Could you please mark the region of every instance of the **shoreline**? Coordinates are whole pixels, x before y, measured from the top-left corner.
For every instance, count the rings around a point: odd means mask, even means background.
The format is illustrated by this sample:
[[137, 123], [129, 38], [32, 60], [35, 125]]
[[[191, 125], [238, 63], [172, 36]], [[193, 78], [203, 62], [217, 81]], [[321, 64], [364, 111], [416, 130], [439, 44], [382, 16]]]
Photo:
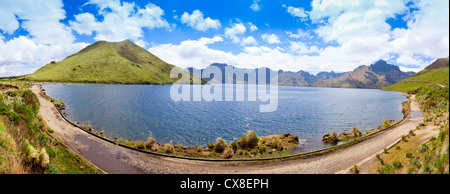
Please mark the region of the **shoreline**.
[[[390, 121], [388, 126], [379, 125], [379, 127], [375, 129], [365, 131], [359, 136], [346, 138], [335, 143], [333, 146], [309, 151], [304, 153], [296, 152], [290, 152], [298, 146], [298, 137], [294, 135], [286, 134], [276, 134], [259, 137], [262, 138], [266, 138], [266, 137], [279, 135], [294, 136], [297, 140], [296, 145], [285, 148], [281, 151], [277, 150], [273, 150], [268, 156], [267, 153], [258, 153], [257, 157], [250, 155], [242, 157], [236, 157], [225, 159], [221, 159], [220, 156], [215, 155], [214, 157], [203, 157], [200, 155], [186, 157], [185, 154], [187, 150], [202, 148], [207, 151], [212, 151], [212, 149], [208, 150], [208, 148], [204, 146], [200, 147], [199, 145], [186, 147], [182, 144], [170, 146], [181, 146], [186, 151], [177, 154], [169, 154], [159, 151], [155, 151], [150, 149], [140, 148], [137, 144], [146, 142], [130, 140], [114, 137], [115, 138], [110, 138], [105, 135], [103, 131], [93, 132], [96, 130], [91, 127], [86, 128], [86, 125], [81, 125], [77, 122], [72, 121], [68, 119], [62, 109], [65, 109], [63, 102], [60, 101], [42, 93], [42, 83], [37, 83], [32, 85], [38, 86], [40, 90], [39, 94], [43, 95], [43, 97], [52, 102], [62, 118], [67, 122], [75, 127], [84, 131], [85, 132], [102, 140], [125, 148], [144, 153], [149, 154], [166, 157], [190, 160], [209, 161], [229, 161], [233, 162], [244, 161], [266, 161], [275, 160], [292, 159], [312, 156], [318, 154], [323, 154], [351, 146], [367, 139], [379, 133], [392, 128], [400, 124], [409, 117], [409, 110], [410, 98], [402, 103], [403, 118], [398, 121]], [[132, 143], [131, 146], [122, 142], [118, 142], [117, 139], [122, 139]], [[58, 102], [63, 105], [59, 108], [54, 102]], [[156, 142], [159, 147], [166, 145]], [[407, 111], [404, 110], [407, 103]], [[265, 154], [264, 156], [258, 157], [261, 154]], [[331, 144], [327, 142], [323, 142], [326, 144]], [[344, 131], [341, 135], [346, 134]], [[234, 150], [235, 153], [238, 150]]]
[[[161, 156], [150, 154], [109, 143], [91, 135], [80, 129], [75, 127], [64, 120], [51, 102], [43, 98], [34, 86], [33, 91], [41, 102], [40, 114], [54, 132], [55, 136], [85, 158], [107, 173], [124, 173], [128, 174], [132, 173], [173, 174], [285, 174], [329, 174], [338, 172], [348, 168], [377, 152], [382, 150], [408, 133], [410, 129], [419, 125], [422, 121], [423, 117], [406, 118], [403, 122], [387, 130], [382, 131], [352, 145], [333, 150], [324, 151], [316, 153], [305, 153], [300, 157], [294, 157], [290, 156], [283, 159], [247, 160], [240, 160], [236, 161], [228, 160], [221, 160], [212, 161], [197, 159], [190, 160]], [[417, 104], [417, 101], [413, 100], [412, 103]]]

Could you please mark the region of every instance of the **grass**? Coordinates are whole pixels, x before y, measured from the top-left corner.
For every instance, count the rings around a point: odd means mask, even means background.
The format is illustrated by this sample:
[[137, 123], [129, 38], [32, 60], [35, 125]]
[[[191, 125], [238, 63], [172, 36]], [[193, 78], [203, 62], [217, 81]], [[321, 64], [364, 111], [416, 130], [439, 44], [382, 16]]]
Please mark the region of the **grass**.
[[446, 68], [436, 69], [427, 70], [425, 69], [402, 81], [389, 87], [383, 88], [383, 90], [406, 92], [415, 90], [421, 87], [423, 87], [434, 84], [441, 84], [448, 83], [449, 79], [449, 69], [447, 66]]
[[449, 91], [448, 87], [441, 87], [435, 84], [432, 84], [425, 87], [418, 88], [414, 92], [424, 114], [425, 120], [414, 130], [422, 130], [426, 127], [433, 127], [439, 129], [439, 136], [433, 137], [423, 140], [423, 134], [419, 135], [412, 129], [407, 135], [402, 137], [402, 141], [395, 146], [402, 149], [397, 149], [393, 148], [377, 156], [377, 159], [381, 162], [373, 163], [372, 170], [378, 169], [376, 173], [387, 174], [449, 174], [449, 114], [448, 110]]
[[57, 140], [50, 136], [47, 132], [52, 131], [48, 127], [43, 119], [39, 116], [38, 111], [40, 105], [35, 94], [28, 90], [29, 84], [19, 84], [19, 90], [4, 93], [0, 93], [0, 174], [4, 173], [11, 174], [59, 173], [70, 174], [89, 174], [102, 173], [98, 170], [85, 162], [77, 156], [73, 154]]

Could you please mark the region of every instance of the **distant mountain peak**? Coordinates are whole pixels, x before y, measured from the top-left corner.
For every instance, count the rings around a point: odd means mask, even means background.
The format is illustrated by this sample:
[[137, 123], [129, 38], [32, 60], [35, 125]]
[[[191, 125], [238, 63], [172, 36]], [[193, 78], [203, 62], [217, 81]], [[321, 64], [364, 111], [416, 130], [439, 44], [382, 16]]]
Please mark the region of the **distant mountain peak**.
[[391, 71], [400, 71], [399, 67], [395, 65], [388, 64], [387, 62], [383, 60], [380, 60], [370, 66], [371, 69], [378, 74], [383, 74], [387, 73]]

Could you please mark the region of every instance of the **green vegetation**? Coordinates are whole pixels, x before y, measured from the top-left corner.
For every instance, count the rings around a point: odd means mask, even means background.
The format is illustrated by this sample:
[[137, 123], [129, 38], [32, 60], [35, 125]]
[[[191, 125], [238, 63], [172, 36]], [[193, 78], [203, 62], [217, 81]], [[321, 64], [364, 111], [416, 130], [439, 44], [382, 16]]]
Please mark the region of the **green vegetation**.
[[[256, 133], [250, 130], [245, 134], [243, 134], [239, 140], [229, 144], [221, 138], [217, 138], [215, 143], [210, 143], [205, 147], [196, 146], [194, 147], [185, 147], [182, 145], [174, 145], [171, 143], [165, 144], [161, 144], [155, 141], [155, 139], [151, 136], [145, 141], [136, 141], [119, 138], [114, 138], [110, 139], [116, 143], [133, 148], [139, 149], [144, 151], [168, 155], [172, 155], [182, 157], [217, 159], [249, 158], [262, 158], [284, 156], [290, 153], [289, 150], [297, 146], [298, 142], [298, 136], [287, 134], [273, 135], [258, 137]], [[98, 135], [92, 128], [90, 132]], [[105, 136], [104, 138], [109, 138]]]
[[28, 89], [29, 85], [24, 82], [19, 82], [15, 83], [0, 83], [0, 85], [17, 85], [16, 89], [0, 93], [0, 174], [11, 174], [43, 173], [50, 174], [58, 173], [69, 174], [92, 174], [101, 172], [72, 153], [57, 140], [53, 138], [49, 135], [52, 131], [38, 114], [39, 102], [36, 96]]
[[429, 66], [425, 69], [398, 83], [388, 87], [382, 89], [385, 90], [394, 91], [407, 92], [415, 90], [421, 87], [427, 86], [431, 84], [439, 84], [448, 86], [449, 80], [449, 69], [448, 65], [449, 61], [448, 58], [441, 58]]
[[[375, 169], [378, 169], [378, 173], [401, 174], [431, 174], [449, 174], [449, 88], [440, 86], [435, 84], [431, 84], [425, 87], [421, 87], [409, 93], [415, 93], [416, 97], [420, 104], [424, 115], [424, 123], [420, 124], [415, 130], [411, 130], [407, 135], [402, 137], [402, 141], [396, 145], [402, 149], [392, 149], [387, 152], [377, 156], [378, 160], [383, 161], [376, 165]], [[428, 138], [424, 140], [423, 134], [419, 135], [416, 131], [424, 130], [427, 127], [439, 129], [439, 134], [435, 137]]]
[[32, 74], [19, 78], [31, 81], [50, 82], [92, 83], [121, 84], [172, 84], [179, 78], [171, 79], [170, 74], [172, 68], [178, 68], [163, 61], [146, 50], [136, 45], [128, 40], [118, 42], [112, 42], [100, 41], [95, 43], [68, 57], [62, 61], [49, 63]]

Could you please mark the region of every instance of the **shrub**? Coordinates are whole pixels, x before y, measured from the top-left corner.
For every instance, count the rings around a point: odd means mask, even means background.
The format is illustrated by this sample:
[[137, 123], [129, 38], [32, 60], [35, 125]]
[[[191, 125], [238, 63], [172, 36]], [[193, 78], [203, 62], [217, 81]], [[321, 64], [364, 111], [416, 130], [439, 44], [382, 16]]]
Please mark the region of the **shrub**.
[[354, 165], [352, 171], [353, 169], [353, 171], [355, 174], [359, 174], [360, 171], [357, 165]]
[[407, 142], [407, 137], [403, 135], [401, 139], [402, 139], [403, 142]]
[[222, 153], [225, 149], [227, 147], [227, 143], [221, 138], [217, 138], [216, 141], [215, 145], [214, 146], [214, 150], [218, 153]]
[[261, 154], [265, 152], [266, 150], [266, 146], [261, 146], [260, 148], [259, 146], [259, 151]]
[[237, 145], [236, 141], [234, 141], [231, 143], [231, 147], [233, 150], [237, 150], [238, 148], [238, 143]]
[[397, 169], [401, 168], [402, 166], [401, 162], [397, 160], [398, 161], [395, 161], [393, 162], [393, 166]]
[[25, 147], [25, 150], [28, 160], [33, 163], [37, 163], [39, 158], [39, 154], [37, 150], [31, 145], [27, 139], [26, 139], [24, 143]]
[[247, 133], [247, 134], [242, 135], [239, 141], [237, 142], [241, 148], [246, 149], [252, 149], [258, 145], [259, 138], [255, 132], [251, 130], [250, 129]]
[[433, 170], [431, 165], [427, 164], [426, 164], [422, 166], [419, 171], [419, 174], [428, 174], [432, 172], [432, 170]]
[[392, 174], [394, 171], [394, 167], [392, 165], [388, 164], [386, 164], [385, 167], [381, 167], [379, 170], [381, 174]]
[[151, 136], [149, 137], [148, 138], [146, 144], [145, 142], [145, 146], [147, 149], [151, 149], [156, 143], [155, 139]]
[[421, 153], [428, 151], [429, 146], [427, 144], [423, 144], [419, 146], [418, 151]]
[[228, 147], [226, 148], [225, 148], [224, 152], [223, 150], [222, 158], [227, 159], [229, 159], [233, 157], [234, 153], [233, 149], [229, 147]]
[[416, 166], [414, 167], [420, 168], [422, 166], [419, 160], [418, 160], [414, 158], [410, 158], [409, 162], [411, 163], [409, 164]]
[[49, 155], [47, 153], [45, 148], [42, 148], [39, 155], [39, 161], [42, 168], [44, 169], [48, 168], [49, 164], [50, 164]]
[[208, 146], [209, 149], [212, 150], [214, 149], [214, 143], [209, 143]]
[[406, 152], [406, 157], [409, 158], [413, 158], [413, 154], [410, 152]]
[[166, 154], [170, 154], [174, 153], [174, 146], [170, 143], [168, 144], [164, 144], [164, 151]]
[[146, 147], [144, 142], [143, 141], [139, 141], [136, 145], [137, 148], [140, 149], [145, 149]]

